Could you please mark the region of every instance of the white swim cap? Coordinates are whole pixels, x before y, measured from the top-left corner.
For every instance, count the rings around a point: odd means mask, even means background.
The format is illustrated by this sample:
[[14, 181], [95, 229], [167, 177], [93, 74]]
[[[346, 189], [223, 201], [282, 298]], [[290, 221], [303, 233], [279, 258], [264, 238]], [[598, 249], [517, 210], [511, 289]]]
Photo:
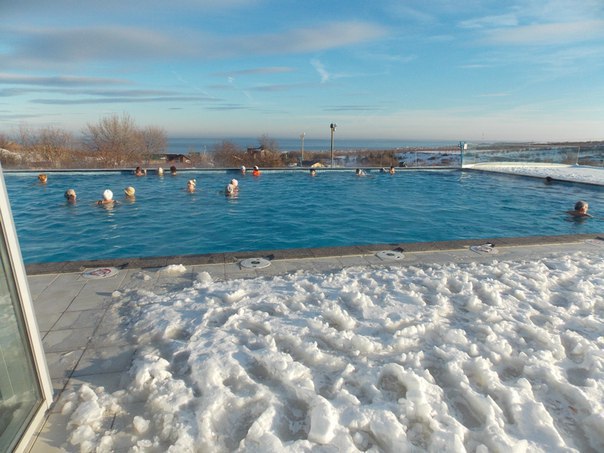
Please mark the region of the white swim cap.
[[233, 193], [234, 189], [234, 186], [232, 184], [228, 184], [226, 187], [226, 191], [228, 195], [229, 194]]
[[231, 181], [231, 185], [235, 186], [233, 187], [238, 187], [238, 180], [236, 179], [232, 179]]
[[108, 189], [103, 192], [103, 199], [107, 201], [112, 200], [113, 196], [113, 192], [110, 190]]

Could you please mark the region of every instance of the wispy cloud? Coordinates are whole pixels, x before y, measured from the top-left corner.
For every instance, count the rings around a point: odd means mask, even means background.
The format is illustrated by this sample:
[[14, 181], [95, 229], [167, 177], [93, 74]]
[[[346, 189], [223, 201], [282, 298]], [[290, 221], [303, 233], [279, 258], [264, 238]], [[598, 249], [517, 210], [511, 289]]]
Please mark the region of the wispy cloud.
[[321, 79], [321, 83], [325, 83], [329, 81], [330, 79], [330, 75], [329, 73], [326, 69], [322, 62], [317, 59], [311, 59], [311, 64], [319, 74]]
[[138, 97], [120, 96], [118, 97], [105, 97], [89, 98], [67, 99], [63, 98], [59, 99], [46, 99], [42, 98], [38, 99], [33, 99], [29, 102], [36, 104], [53, 105], [77, 105], [100, 104], [129, 103], [146, 103], [169, 102], [214, 102], [217, 100], [215, 99], [203, 97], [181, 96], [167, 96], [145, 97]]
[[19, 74], [5, 73], [0, 73], [0, 83], [6, 84], [19, 85], [54, 86], [81, 86], [104, 85], [127, 85], [133, 82], [123, 79], [90, 77], [70, 76], [35, 76]]
[[307, 87], [311, 86], [310, 84], [300, 83], [296, 83], [292, 84], [272, 84], [260, 85], [249, 88], [248, 89], [252, 91], [265, 92], [272, 92], [287, 91], [295, 89]]
[[505, 15], [488, 16], [464, 20], [459, 23], [459, 27], [465, 29], [480, 29], [498, 27], [513, 27], [518, 25], [519, 23], [518, 17], [514, 14], [503, 14]]
[[587, 21], [547, 24], [542, 24], [496, 29], [488, 31], [486, 35], [488, 40], [493, 43], [501, 44], [522, 45], [540, 45], [563, 44], [604, 38], [604, 20], [591, 20]]
[[293, 72], [295, 68], [282, 66], [274, 67], [262, 67], [237, 70], [222, 72], [213, 73], [212, 75], [222, 77], [226, 76], [230, 77], [237, 76], [253, 75], [260, 74], [267, 74], [286, 73]]
[[296, 54], [328, 50], [370, 41], [384, 35], [386, 31], [385, 27], [365, 22], [351, 21], [326, 23], [312, 28], [298, 28], [276, 33], [236, 36], [232, 34], [220, 35], [206, 33], [195, 30], [179, 30], [178, 34], [149, 28], [119, 26], [59, 29], [10, 29], [0, 26], [0, 33], [10, 37], [5, 46], [4, 56], [15, 65], [32, 66], [80, 63], [90, 61], [119, 62], [132, 60], [157, 62], [159, 60], [210, 58], [222, 58], [240, 56], [290, 54]]

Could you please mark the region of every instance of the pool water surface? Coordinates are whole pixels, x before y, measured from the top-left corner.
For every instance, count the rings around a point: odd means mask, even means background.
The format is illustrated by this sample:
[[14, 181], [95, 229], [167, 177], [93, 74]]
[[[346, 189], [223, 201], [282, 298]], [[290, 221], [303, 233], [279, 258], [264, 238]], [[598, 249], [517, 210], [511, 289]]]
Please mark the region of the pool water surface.
[[[602, 187], [565, 183], [546, 184], [540, 179], [457, 170], [399, 171], [394, 175], [372, 172], [366, 177], [356, 177], [353, 171], [323, 171], [313, 178], [305, 171], [266, 171], [259, 177], [223, 171], [193, 171], [160, 177], [152, 174], [143, 177], [117, 172], [50, 173], [47, 185], [38, 184], [36, 173], [4, 173], [23, 256], [26, 263], [37, 263], [114, 258], [164, 256], [208, 253], [388, 243], [421, 242], [462, 239], [591, 233], [602, 232], [604, 223], [596, 214], [604, 210], [604, 191]], [[570, 221], [565, 214], [579, 198], [587, 200], [596, 217], [582, 222]], [[95, 205], [107, 187], [113, 191], [119, 204], [112, 208]], [[223, 190], [232, 177], [239, 180], [240, 191], [237, 198], [227, 198]], [[76, 205], [67, 204], [63, 195], [67, 188], [74, 188], [78, 195]], [[135, 201], [127, 201], [122, 190], [128, 186], [136, 187]], [[185, 192], [187, 179], [197, 179], [197, 192]]]

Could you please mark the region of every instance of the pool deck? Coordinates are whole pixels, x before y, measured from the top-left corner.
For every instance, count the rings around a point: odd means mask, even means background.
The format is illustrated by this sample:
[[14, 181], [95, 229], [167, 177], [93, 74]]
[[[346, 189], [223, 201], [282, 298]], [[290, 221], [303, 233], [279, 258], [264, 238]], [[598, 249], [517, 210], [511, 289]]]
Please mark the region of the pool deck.
[[[285, 250], [141, 259], [63, 263], [26, 266], [29, 284], [54, 390], [54, 402], [42, 426], [31, 441], [28, 451], [38, 453], [78, 451], [77, 447], [69, 444], [67, 427], [70, 416], [61, 413], [65, 391], [75, 389], [85, 384], [93, 388], [103, 386], [109, 393], [125, 388], [129, 379], [128, 373], [137, 347], [136, 341], [125, 326], [119, 312], [121, 301], [119, 296], [134, 290], [147, 290], [159, 295], [192, 286], [198, 274], [206, 271], [217, 281], [245, 278], [268, 277], [302, 271], [326, 273], [352, 266], [362, 266], [371, 268], [392, 266], [403, 267], [409, 266], [538, 259], [554, 253], [568, 253], [577, 251], [604, 254], [604, 235], [583, 235], [467, 240], [444, 242]], [[127, 414], [102, 421], [108, 429], [132, 429], [124, 421], [143, 414], [143, 403], [134, 399], [126, 409]], [[84, 278], [83, 270], [100, 267], [113, 267], [118, 270], [113, 276], [101, 279]], [[240, 264], [242, 260], [251, 257], [262, 257], [270, 261], [270, 266], [262, 269], [244, 269]], [[375, 253], [384, 250], [402, 250], [403, 259], [381, 259]], [[497, 253], [478, 253], [469, 247], [489, 243], [495, 244]], [[171, 264], [183, 264], [187, 271], [177, 274], [166, 271], [165, 267]]]

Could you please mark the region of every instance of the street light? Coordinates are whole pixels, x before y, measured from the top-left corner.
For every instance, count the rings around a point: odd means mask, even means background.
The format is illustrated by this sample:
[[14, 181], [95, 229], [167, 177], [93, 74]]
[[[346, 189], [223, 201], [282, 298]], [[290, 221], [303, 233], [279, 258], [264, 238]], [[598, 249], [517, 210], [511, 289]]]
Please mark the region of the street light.
[[301, 166], [303, 166], [304, 156], [304, 142], [305, 134], [304, 132], [300, 135], [301, 143]]
[[332, 169], [334, 165], [333, 146], [334, 148], [334, 132], [337, 126], [335, 123], [331, 123], [330, 125], [331, 133], [331, 144], [330, 148], [331, 164]]

